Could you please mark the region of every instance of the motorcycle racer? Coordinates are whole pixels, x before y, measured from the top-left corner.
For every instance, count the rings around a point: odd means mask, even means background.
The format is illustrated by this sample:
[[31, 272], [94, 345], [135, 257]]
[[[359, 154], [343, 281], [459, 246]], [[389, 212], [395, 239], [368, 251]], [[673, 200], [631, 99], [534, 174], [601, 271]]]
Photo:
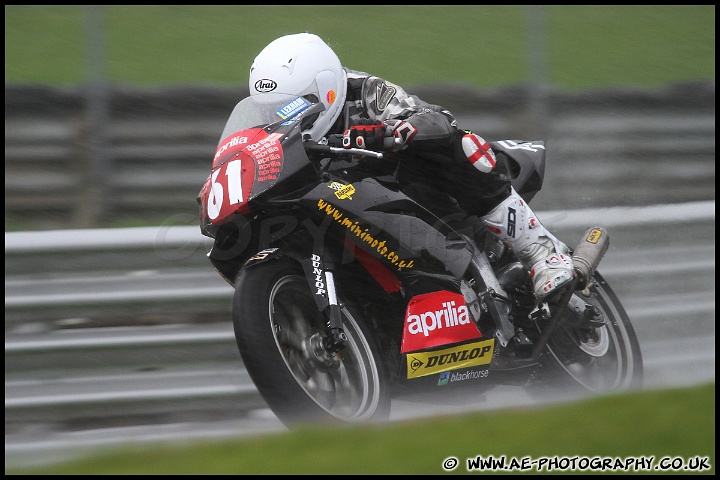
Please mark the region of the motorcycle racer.
[[257, 55], [250, 68], [249, 87], [251, 95], [271, 95], [277, 93], [304, 96], [323, 103], [325, 110], [301, 125], [306, 138], [318, 141], [331, 135], [341, 136], [343, 147], [412, 154], [412, 161], [404, 164], [404, 178], [411, 184], [437, 193], [436, 197], [452, 201], [469, 214], [477, 216], [490, 232], [511, 247], [532, 278], [535, 297], [541, 302], [573, 279], [573, 263], [568, 248], [545, 228], [526, 202], [512, 187], [506, 165], [498, 161], [488, 143], [478, 134], [459, 128], [453, 115], [445, 108], [425, 102], [415, 95], [408, 94], [402, 87], [373, 75], [343, 67], [335, 52], [318, 36], [310, 33], [299, 33], [280, 37], [270, 43]]

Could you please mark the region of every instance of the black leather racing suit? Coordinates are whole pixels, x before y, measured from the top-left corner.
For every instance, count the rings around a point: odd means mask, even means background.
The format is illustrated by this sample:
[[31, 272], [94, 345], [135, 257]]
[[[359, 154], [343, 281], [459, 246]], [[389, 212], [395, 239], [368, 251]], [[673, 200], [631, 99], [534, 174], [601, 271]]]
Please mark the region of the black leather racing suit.
[[[461, 145], [462, 136], [468, 132], [458, 128], [456, 120], [450, 112], [441, 106], [430, 104], [407, 92], [397, 85], [366, 73], [346, 68], [348, 83], [346, 102], [343, 113], [328, 134], [342, 134], [346, 127], [362, 119], [381, 120], [404, 120], [416, 127], [417, 132], [404, 149], [396, 155], [402, 155], [400, 177], [406, 193], [422, 202], [433, 206], [433, 210], [443, 212], [443, 205], [456, 204], [467, 213], [479, 216], [486, 214], [510, 194], [511, 187], [506, 164], [498, 161], [491, 173], [484, 173], [475, 168], [463, 152]], [[453, 208], [447, 208], [446, 213], [452, 212]]]

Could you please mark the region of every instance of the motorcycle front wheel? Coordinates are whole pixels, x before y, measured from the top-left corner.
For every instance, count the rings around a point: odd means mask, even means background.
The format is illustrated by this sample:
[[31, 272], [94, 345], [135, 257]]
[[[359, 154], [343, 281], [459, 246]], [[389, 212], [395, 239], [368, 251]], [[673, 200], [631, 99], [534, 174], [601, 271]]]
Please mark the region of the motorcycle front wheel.
[[284, 258], [271, 260], [242, 270], [238, 275], [233, 303], [233, 321], [236, 340], [244, 364], [259, 392], [273, 412], [287, 426], [310, 422], [347, 423], [375, 422], [388, 420], [390, 408], [390, 391], [388, 377], [379, 351], [370, 332], [350, 304], [338, 294], [344, 329], [348, 339], [344, 349], [336, 353], [328, 352], [323, 346], [325, 327], [325, 314], [319, 311], [301, 265], [293, 260]]
[[[559, 324], [552, 333], [541, 361], [541, 366], [534, 379], [534, 386], [557, 389], [559, 387], [569, 392], [599, 393], [641, 388], [644, 377], [644, 367], [638, 340], [628, 315], [613, 290], [600, 273], [595, 272], [590, 288], [576, 294], [581, 302], [569, 305], [564, 312]], [[578, 305], [584, 304], [594, 307], [597, 317], [596, 322], [588, 322], [583, 310], [578, 312]], [[538, 325], [538, 330], [542, 332], [543, 327]]]

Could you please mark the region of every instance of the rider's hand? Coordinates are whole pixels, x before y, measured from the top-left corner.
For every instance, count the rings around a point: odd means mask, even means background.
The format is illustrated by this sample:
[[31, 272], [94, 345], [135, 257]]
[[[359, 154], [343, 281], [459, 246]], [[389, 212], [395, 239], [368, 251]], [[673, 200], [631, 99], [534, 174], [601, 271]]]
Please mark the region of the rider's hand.
[[391, 136], [386, 134], [385, 143], [385, 149], [395, 152], [405, 149], [410, 141], [415, 135], [417, 132], [417, 128], [408, 121], [398, 120], [387, 120], [383, 123], [392, 130]]
[[379, 151], [386, 150], [396, 152], [404, 149], [417, 132], [417, 128], [408, 122], [400, 120], [387, 120], [383, 122], [376, 120], [362, 119], [345, 131], [343, 135], [342, 143], [345, 148], [360, 148]]
[[392, 136], [392, 130], [385, 124], [378, 120], [361, 119], [344, 132], [343, 137], [343, 147], [348, 148], [357, 148], [380, 151], [385, 149], [385, 140], [387, 135]]

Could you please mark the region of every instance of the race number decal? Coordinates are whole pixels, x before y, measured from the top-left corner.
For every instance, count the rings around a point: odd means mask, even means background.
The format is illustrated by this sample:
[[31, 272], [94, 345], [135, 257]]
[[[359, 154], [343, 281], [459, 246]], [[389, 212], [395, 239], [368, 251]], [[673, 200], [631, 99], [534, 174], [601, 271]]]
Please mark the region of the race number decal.
[[224, 164], [213, 172], [211, 176], [207, 204], [207, 214], [210, 219], [214, 220], [227, 215], [247, 202], [247, 197], [251, 190], [255, 175], [255, 164], [247, 155], [242, 155], [244, 159], [233, 160]]
[[201, 193], [203, 209], [212, 223], [220, 223], [229, 215], [236, 212], [242, 214], [247, 213], [247, 203], [251, 195], [263, 191], [274, 184], [282, 168], [283, 160], [281, 141], [283, 134], [277, 133], [267, 134], [264, 130], [256, 128], [238, 132], [224, 139], [218, 147], [213, 162], [213, 170]]

